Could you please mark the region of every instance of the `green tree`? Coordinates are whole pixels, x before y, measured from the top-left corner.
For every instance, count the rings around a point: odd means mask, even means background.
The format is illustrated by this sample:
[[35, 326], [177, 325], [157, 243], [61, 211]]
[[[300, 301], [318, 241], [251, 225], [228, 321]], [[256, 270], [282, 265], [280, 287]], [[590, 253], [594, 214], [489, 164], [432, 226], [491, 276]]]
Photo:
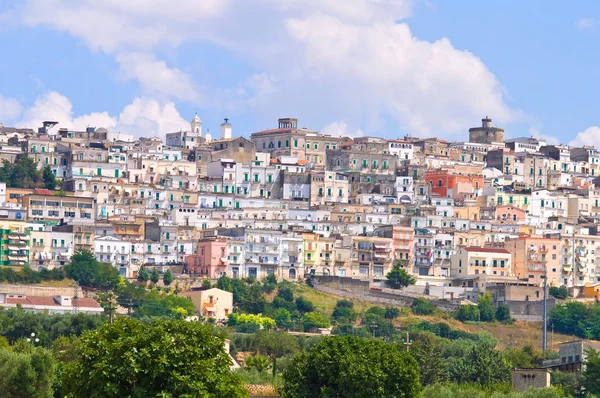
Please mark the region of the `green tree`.
[[281, 286], [278, 291], [277, 293], [277, 297], [289, 302], [293, 302], [294, 300], [294, 295], [292, 289], [288, 286]]
[[459, 306], [454, 315], [456, 319], [463, 322], [468, 321], [480, 321], [480, 315], [478, 306], [469, 304]]
[[209, 279], [204, 279], [202, 283], [202, 287], [206, 288], [210, 288], [211, 287], [211, 283]]
[[294, 354], [300, 350], [298, 343], [296, 338], [288, 333], [284, 332], [278, 332], [262, 330], [255, 333], [255, 345], [258, 352], [266, 356], [272, 360], [272, 368], [273, 376], [276, 376], [277, 366], [277, 359], [287, 355]]
[[153, 269], [151, 273], [150, 274], [150, 281], [155, 284], [159, 282], [160, 278], [159, 272], [158, 271], [156, 267], [153, 267]]
[[323, 338], [307, 352], [302, 352], [296, 355], [283, 373], [283, 386], [281, 393], [282, 398], [343, 397], [364, 397], [377, 398], [381, 397], [414, 398], [419, 396], [420, 388], [418, 366], [413, 357], [408, 353], [400, 350], [392, 344], [375, 339], [364, 339], [356, 337], [331, 336]]
[[478, 307], [480, 315], [480, 320], [484, 322], [490, 322], [495, 320], [495, 315], [496, 309], [493, 303], [492, 297], [489, 291], [484, 294], [484, 295], [479, 297], [478, 302]]
[[414, 314], [421, 315], [429, 315], [433, 313], [436, 309], [435, 305], [425, 298], [421, 297], [417, 297], [411, 305], [411, 310]]
[[566, 287], [564, 286], [557, 287], [552, 285], [549, 289], [549, 295], [555, 298], [560, 299], [566, 299], [568, 296], [568, 291]]
[[55, 362], [50, 352], [40, 347], [34, 347], [29, 344], [28, 352], [20, 352], [10, 351], [4, 348], [0, 349], [0, 370], [2, 377], [0, 377], [0, 390], [2, 397], [13, 398], [31, 397], [34, 398], [49, 398], [53, 397], [53, 392], [52, 387], [54, 380], [54, 376]]
[[332, 314], [332, 319], [340, 323], [351, 323], [355, 321], [357, 314], [353, 308], [355, 304], [351, 301], [343, 299], [338, 300]]
[[249, 369], [253, 369], [259, 372], [263, 372], [270, 366], [270, 361], [267, 357], [257, 354], [253, 355], [247, 357], [244, 361], [245, 366]]
[[511, 323], [512, 319], [509, 306], [505, 303], [500, 303], [502, 304], [499, 304], [496, 310], [496, 314], [495, 315], [497, 320], [501, 322], [507, 322]]
[[386, 308], [385, 315], [385, 319], [392, 320], [400, 316], [400, 311], [397, 307], [387, 306]]
[[391, 288], [395, 289], [399, 289], [403, 287], [416, 283], [416, 279], [412, 276], [404, 269], [401, 261], [397, 261], [393, 266], [386, 276], [387, 280], [386, 282]]
[[[423, 386], [447, 382], [448, 378], [448, 370], [445, 359], [441, 356], [442, 350], [439, 338], [432, 334], [427, 333], [419, 333], [413, 337], [413, 342], [410, 352], [417, 361], [419, 365], [420, 373], [420, 379]], [[403, 343], [399, 345], [403, 346]]]
[[274, 312], [273, 316], [279, 328], [286, 328], [290, 327], [291, 323], [291, 312], [284, 308], [279, 308]]
[[315, 312], [306, 312], [302, 317], [302, 321], [303, 327], [305, 332], [309, 332], [313, 329], [318, 328], [329, 328], [330, 324], [329, 318], [323, 314]]
[[231, 279], [229, 278], [224, 274], [223, 273], [217, 281], [216, 286], [219, 289], [233, 293], [233, 285]]
[[600, 357], [599, 352], [591, 348], [587, 348], [585, 352], [587, 357], [585, 361], [585, 369], [582, 374], [581, 383], [582, 390], [586, 393], [592, 396], [600, 396]]
[[20, 158], [14, 165], [6, 160], [3, 161], [3, 166], [0, 172], [0, 179], [2, 182], [6, 182], [8, 187], [23, 188], [34, 188], [39, 186], [42, 182], [42, 176], [39, 169], [38, 171], [36, 161], [26, 156]]
[[228, 369], [231, 362], [224, 348], [223, 339], [215, 334], [212, 327], [195, 322], [191, 322], [155, 319], [149, 322], [143, 322], [132, 318], [120, 317], [115, 322], [84, 334], [78, 343], [79, 355], [76, 362], [68, 368], [63, 379], [64, 391], [74, 397], [164, 397], [182, 396], [248, 397], [248, 392], [243, 388], [240, 379]]
[[143, 264], [138, 271], [137, 276], [137, 280], [140, 282], [147, 282], [149, 279], [149, 273], [145, 266]]
[[295, 301], [297, 310], [302, 313], [312, 312], [316, 309], [315, 308], [314, 304], [309, 300], [301, 296], [298, 296]]
[[101, 289], [114, 289], [120, 281], [119, 271], [110, 264], [98, 262], [92, 252], [85, 250], [80, 250], [73, 255], [69, 264], [64, 267], [67, 276], [75, 280], [82, 286], [91, 287]]
[[173, 275], [169, 267], [165, 272], [163, 276], [163, 282], [165, 286], [170, 286], [173, 281]]
[[266, 300], [263, 294], [263, 290], [259, 284], [253, 284], [246, 290], [241, 300], [239, 307], [241, 311], [253, 314], [259, 314], [264, 312], [266, 303]]
[[42, 175], [43, 182], [46, 189], [52, 190], [56, 190], [55, 189], [57, 185], [57, 181], [55, 176], [52, 170], [49, 165], [46, 165], [43, 170]]
[[477, 383], [483, 386], [490, 386], [496, 384], [509, 383], [511, 376], [511, 366], [499, 351], [495, 350], [493, 346], [486, 344], [478, 344], [469, 349], [464, 356], [452, 358], [448, 361], [449, 367], [449, 375], [451, 380], [456, 382], [463, 383], [468, 382]]

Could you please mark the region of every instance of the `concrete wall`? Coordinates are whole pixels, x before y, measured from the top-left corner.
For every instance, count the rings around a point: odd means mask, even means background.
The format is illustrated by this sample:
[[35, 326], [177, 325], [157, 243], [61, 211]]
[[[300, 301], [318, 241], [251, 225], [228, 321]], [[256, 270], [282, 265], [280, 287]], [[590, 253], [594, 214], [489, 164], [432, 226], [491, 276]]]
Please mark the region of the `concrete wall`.
[[[59, 295], [70, 296], [74, 296], [75, 292], [75, 287], [46, 287], [27, 285], [10, 285], [2, 284], [0, 287], [0, 293], [20, 294], [24, 294], [28, 296], [42, 296], [47, 297]], [[84, 295], [81, 289], [82, 288], [78, 288], [78, 297], [84, 297]]]
[[535, 388], [542, 388], [550, 386], [550, 372], [546, 369], [514, 369], [512, 375], [512, 382], [513, 390], [517, 392], [523, 392], [532, 387]]

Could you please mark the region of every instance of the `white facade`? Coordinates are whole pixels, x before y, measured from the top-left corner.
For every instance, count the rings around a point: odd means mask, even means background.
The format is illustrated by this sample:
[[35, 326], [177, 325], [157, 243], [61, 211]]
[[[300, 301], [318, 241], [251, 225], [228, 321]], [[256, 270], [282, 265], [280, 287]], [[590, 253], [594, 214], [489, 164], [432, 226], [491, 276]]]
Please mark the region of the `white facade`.
[[126, 241], [110, 236], [98, 236], [94, 238], [94, 255], [98, 261], [112, 264], [115, 268], [119, 270], [120, 275], [124, 277], [133, 277], [133, 271], [131, 263], [131, 252], [132, 244], [130, 241]]

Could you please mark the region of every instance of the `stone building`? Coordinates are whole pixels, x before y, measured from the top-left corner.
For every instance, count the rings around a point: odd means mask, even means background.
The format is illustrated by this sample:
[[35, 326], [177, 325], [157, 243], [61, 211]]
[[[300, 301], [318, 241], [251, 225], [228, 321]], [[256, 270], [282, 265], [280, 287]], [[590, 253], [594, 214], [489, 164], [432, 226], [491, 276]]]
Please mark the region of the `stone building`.
[[492, 119], [486, 116], [482, 121], [482, 127], [474, 127], [469, 129], [469, 141], [475, 143], [485, 143], [489, 144], [494, 143], [504, 142], [504, 129], [492, 126]]
[[284, 118], [278, 120], [278, 128], [256, 132], [251, 135], [251, 140], [255, 145], [257, 151], [268, 152], [274, 158], [281, 156], [295, 156], [299, 160], [307, 160], [309, 168], [324, 169], [325, 164], [326, 150], [331, 149], [338, 149], [342, 141], [341, 137], [334, 137], [304, 128], [298, 128], [298, 120], [294, 118]]

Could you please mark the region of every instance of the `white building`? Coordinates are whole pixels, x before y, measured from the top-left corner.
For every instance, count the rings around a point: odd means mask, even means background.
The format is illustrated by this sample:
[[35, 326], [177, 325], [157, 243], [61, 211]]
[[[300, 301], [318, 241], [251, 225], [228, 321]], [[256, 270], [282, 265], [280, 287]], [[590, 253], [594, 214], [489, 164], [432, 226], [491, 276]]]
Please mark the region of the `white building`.
[[96, 236], [94, 239], [94, 255], [98, 261], [112, 264], [117, 269], [118, 269], [121, 276], [130, 278], [137, 269], [133, 270], [130, 256], [132, 244], [130, 241], [126, 241], [110, 236]]

